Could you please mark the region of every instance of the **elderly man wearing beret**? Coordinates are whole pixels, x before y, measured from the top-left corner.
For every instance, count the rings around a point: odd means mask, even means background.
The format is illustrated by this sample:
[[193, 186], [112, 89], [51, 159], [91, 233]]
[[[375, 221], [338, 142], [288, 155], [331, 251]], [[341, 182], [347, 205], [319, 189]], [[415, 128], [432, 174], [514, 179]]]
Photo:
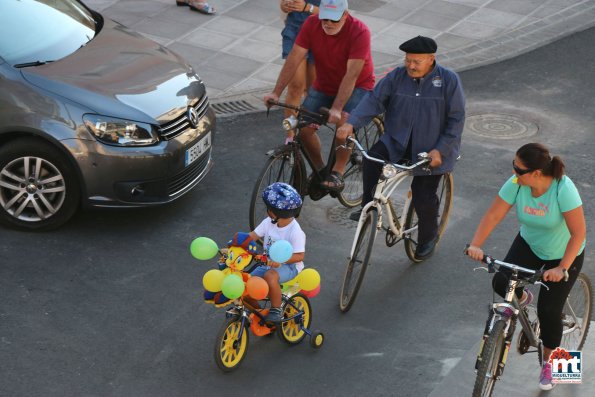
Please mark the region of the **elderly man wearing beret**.
[[[429, 175], [420, 170], [414, 177], [412, 183], [412, 201], [419, 219], [416, 258], [424, 259], [432, 255], [437, 241], [439, 201], [436, 193], [442, 175], [452, 171], [458, 154], [465, 120], [465, 99], [460, 79], [456, 73], [437, 64], [435, 60], [437, 45], [432, 38], [418, 36], [402, 43], [399, 49], [405, 53], [404, 66], [397, 67], [378, 83], [374, 90], [367, 95], [351, 113], [347, 123], [339, 128], [336, 135], [343, 140], [355, 130], [364, 126], [377, 114], [385, 113], [385, 133], [381, 138], [370, 150], [370, 155], [396, 162], [403, 159], [416, 160], [416, 155], [421, 152], [428, 152], [432, 159], [430, 165], [431, 171]], [[373, 191], [381, 172], [381, 164], [364, 159], [363, 170], [363, 183], [364, 193], [362, 206], [373, 199]], [[359, 220], [361, 209], [350, 215], [352, 220]]]

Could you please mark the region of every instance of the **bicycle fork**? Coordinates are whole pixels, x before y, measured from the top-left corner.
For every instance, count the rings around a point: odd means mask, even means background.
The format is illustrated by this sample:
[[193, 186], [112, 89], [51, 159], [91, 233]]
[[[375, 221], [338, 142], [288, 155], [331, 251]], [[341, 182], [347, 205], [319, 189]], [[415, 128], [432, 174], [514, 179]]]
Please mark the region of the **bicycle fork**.
[[484, 331], [483, 336], [476, 359], [475, 366], [475, 370], [478, 370], [482, 360], [483, 349], [495, 323], [500, 320], [505, 321], [506, 325], [502, 332], [504, 335], [504, 347], [500, 355], [497, 368], [496, 373], [491, 375], [498, 378], [503, 374], [515, 329], [516, 321], [516, 317], [518, 313], [518, 309], [516, 309], [510, 304], [505, 302], [503, 303], [493, 303]]

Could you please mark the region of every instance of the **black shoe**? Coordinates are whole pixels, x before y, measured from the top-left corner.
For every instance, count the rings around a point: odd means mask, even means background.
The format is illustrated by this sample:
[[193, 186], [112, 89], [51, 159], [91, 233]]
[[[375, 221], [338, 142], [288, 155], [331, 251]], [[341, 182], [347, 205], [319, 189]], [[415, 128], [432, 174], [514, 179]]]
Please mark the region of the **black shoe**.
[[361, 214], [363, 210], [363, 208], [360, 208], [349, 215], [349, 219], [353, 221], [359, 221]]
[[435, 249], [437, 241], [437, 237], [428, 242], [423, 244], [418, 245], [415, 254], [416, 259], [421, 260], [423, 260], [429, 258], [433, 253]]

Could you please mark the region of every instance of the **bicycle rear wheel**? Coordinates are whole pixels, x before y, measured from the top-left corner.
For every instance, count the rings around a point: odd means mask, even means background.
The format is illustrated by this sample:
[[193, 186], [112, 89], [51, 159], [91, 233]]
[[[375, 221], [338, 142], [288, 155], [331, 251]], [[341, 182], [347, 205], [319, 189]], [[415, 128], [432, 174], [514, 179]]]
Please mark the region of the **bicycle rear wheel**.
[[291, 147], [287, 147], [269, 157], [254, 186], [251, 197], [249, 213], [249, 220], [250, 230], [254, 230], [261, 221], [267, 217], [267, 210], [262, 198], [262, 193], [266, 187], [275, 182], [283, 182], [291, 185], [303, 196], [303, 187], [305, 176], [305, 167], [298, 150]]
[[280, 339], [288, 344], [293, 345], [300, 343], [308, 333], [303, 329], [309, 329], [312, 319], [312, 312], [310, 303], [308, 298], [299, 293], [289, 298], [286, 302], [283, 303], [282, 309], [284, 318], [290, 318], [297, 315], [301, 312], [301, 315], [289, 321], [282, 322], [277, 328], [277, 334]]
[[[451, 173], [447, 173], [442, 177], [437, 190], [437, 195], [439, 200], [438, 223], [438, 231], [437, 237], [439, 242], [443, 233], [446, 228], [451, 210], [453, 198], [453, 177]], [[415, 257], [416, 248], [418, 244], [418, 218], [412, 203], [409, 207], [404, 224], [404, 230], [413, 229], [404, 237], [404, 244], [407, 255], [412, 262], [417, 263], [423, 261]]]
[[378, 215], [376, 209], [372, 209], [366, 213], [366, 217], [358, 235], [355, 236], [356, 245], [352, 256], [347, 265], [344, 275], [342, 286], [340, 291], [339, 304], [340, 310], [344, 313], [350, 309], [354, 302], [362, 283], [365, 272], [369, 262], [376, 234], [376, 230], [378, 222]]
[[[338, 196], [339, 201], [347, 208], [352, 208], [361, 204], [363, 193], [362, 162], [363, 158], [362, 154], [353, 149], [345, 170], [344, 177], [345, 187]], [[356, 138], [367, 152], [377, 142], [384, 131], [384, 126], [381, 118], [375, 116], [368, 125], [355, 132]]]
[[580, 273], [568, 297], [563, 310], [562, 316], [563, 332], [560, 346], [566, 350], [581, 350], [586, 339], [590, 324], [592, 309], [592, 286], [591, 281], [586, 274]]
[[500, 368], [501, 361], [505, 346], [504, 333], [506, 322], [502, 320], [498, 320], [494, 325], [488, 337], [483, 346], [480, 358], [480, 363], [478, 368], [472, 397], [487, 397], [491, 396], [494, 389], [495, 383], [499, 375], [503, 371]]

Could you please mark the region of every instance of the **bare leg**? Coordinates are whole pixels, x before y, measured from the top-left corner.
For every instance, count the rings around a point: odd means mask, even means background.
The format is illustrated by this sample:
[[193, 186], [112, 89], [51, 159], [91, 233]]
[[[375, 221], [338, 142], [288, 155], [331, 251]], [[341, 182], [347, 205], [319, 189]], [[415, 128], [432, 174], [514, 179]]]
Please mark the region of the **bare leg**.
[[[305, 58], [300, 64], [288, 86], [285, 101], [291, 105], [298, 106], [301, 104], [302, 98], [306, 89], [307, 73], [307, 62]], [[295, 115], [295, 111], [289, 109], [285, 109], [284, 112], [285, 117], [288, 117], [292, 115]], [[292, 130], [287, 132], [287, 137], [293, 138], [296, 131]]]
[[271, 269], [265, 273], [264, 278], [267, 283], [269, 287], [269, 298], [271, 302], [271, 306], [276, 308], [280, 308], [282, 302], [281, 293], [281, 289], [279, 283], [279, 275], [276, 271]]
[[324, 167], [324, 161], [322, 157], [321, 150], [321, 143], [315, 129], [309, 127], [301, 128], [301, 133], [302, 141], [307, 152], [309, 154], [316, 169], [319, 170]]
[[546, 362], [548, 361], [551, 354], [553, 350], [553, 349], [548, 348], [544, 346], [543, 351], [544, 349], [543, 356], [543, 361]]

